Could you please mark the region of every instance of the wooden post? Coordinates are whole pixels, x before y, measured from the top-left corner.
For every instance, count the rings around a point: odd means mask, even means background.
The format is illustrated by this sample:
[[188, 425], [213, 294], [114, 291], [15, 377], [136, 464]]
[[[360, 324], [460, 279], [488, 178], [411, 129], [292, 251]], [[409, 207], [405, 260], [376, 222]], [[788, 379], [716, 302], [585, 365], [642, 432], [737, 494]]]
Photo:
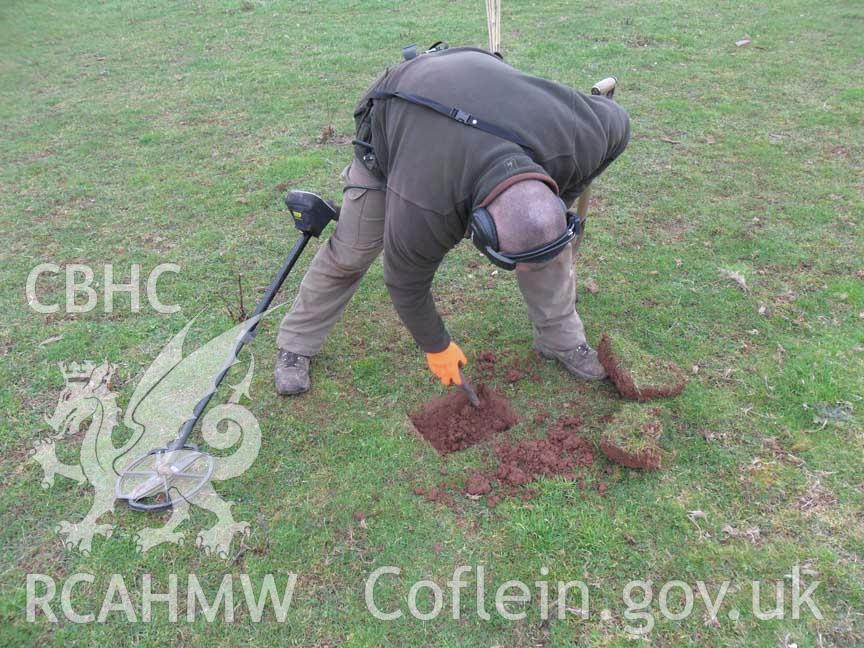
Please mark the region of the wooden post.
[[501, 0], [486, 0], [486, 10], [488, 34], [488, 43], [489, 51], [493, 53], [500, 52], [501, 44]]

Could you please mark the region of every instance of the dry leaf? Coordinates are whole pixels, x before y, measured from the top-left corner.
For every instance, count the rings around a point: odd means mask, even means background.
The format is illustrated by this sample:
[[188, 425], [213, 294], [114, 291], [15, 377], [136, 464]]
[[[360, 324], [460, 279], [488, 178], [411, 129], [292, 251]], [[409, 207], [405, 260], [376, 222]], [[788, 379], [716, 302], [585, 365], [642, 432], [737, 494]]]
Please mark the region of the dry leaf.
[[761, 536], [761, 530], [757, 527], [751, 527], [743, 531], [740, 530], [727, 524], [723, 527], [722, 532], [731, 537], [744, 537], [748, 539], [751, 544], [757, 544]]
[[733, 281], [745, 292], [749, 291], [746, 281], [746, 279], [741, 273], [723, 268], [718, 268], [719, 273], [724, 277]]
[[599, 291], [599, 287], [594, 279], [590, 277], [587, 277], [584, 282], [585, 289], [591, 294], [597, 294]]
[[675, 145], [680, 143], [680, 141], [672, 139], [672, 138], [665, 136], [664, 136], [660, 138], [661, 140], [662, 141], [670, 144]]
[[39, 346], [45, 346], [51, 344], [60, 340], [64, 338], [62, 334], [61, 335], [53, 336], [46, 339], [39, 344]]
[[822, 486], [820, 480], [811, 478], [811, 482], [804, 494], [798, 497], [797, 503], [799, 510], [806, 513], [821, 508], [833, 506], [837, 504], [838, 498], [833, 492]]
[[322, 129], [318, 139], [318, 143], [323, 144], [328, 142], [333, 139], [336, 135], [336, 131], [335, 127], [331, 124], [326, 124]]

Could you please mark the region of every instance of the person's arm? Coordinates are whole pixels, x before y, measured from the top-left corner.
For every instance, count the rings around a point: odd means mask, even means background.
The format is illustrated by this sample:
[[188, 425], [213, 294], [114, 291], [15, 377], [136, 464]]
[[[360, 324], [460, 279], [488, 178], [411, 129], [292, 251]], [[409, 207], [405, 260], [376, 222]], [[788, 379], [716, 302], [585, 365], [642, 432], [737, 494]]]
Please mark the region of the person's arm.
[[435, 274], [444, 256], [459, 239], [454, 222], [444, 216], [423, 210], [391, 193], [388, 197], [384, 247], [384, 278], [396, 311], [425, 354], [430, 369], [445, 385], [462, 384], [458, 369], [468, 363], [463, 352], [451, 339], [435, 306], [431, 291], [431, 285]]
[[447, 348], [451, 339], [435, 306], [431, 291], [431, 285], [438, 267], [451, 246], [440, 239], [441, 232], [436, 232], [433, 226], [436, 221], [444, 221], [441, 216], [427, 213], [390, 192], [388, 196], [384, 246], [384, 279], [397, 313], [422, 350], [428, 353], [438, 352]]

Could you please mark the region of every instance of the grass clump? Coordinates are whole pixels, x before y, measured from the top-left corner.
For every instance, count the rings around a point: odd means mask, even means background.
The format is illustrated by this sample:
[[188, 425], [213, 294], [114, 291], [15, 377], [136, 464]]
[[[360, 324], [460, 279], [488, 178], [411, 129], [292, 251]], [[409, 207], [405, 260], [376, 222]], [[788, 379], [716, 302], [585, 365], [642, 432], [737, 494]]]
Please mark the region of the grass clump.
[[604, 334], [598, 347], [598, 356], [610, 378], [623, 398], [629, 400], [646, 401], [658, 398], [679, 395], [687, 384], [687, 380], [682, 370], [672, 362], [656, 358], [646, 353], [634, 344], [617, 335], [614, 342], [608, 334]]
[[661, 465], [661, 452], [659, 441], [663, 428], [656, 409], [633, 404], [626, 404], [613, 418], [601, 435], [600, 447], [605, 456], [612, 461], [626, 467], [637, 469], [659, 469]]

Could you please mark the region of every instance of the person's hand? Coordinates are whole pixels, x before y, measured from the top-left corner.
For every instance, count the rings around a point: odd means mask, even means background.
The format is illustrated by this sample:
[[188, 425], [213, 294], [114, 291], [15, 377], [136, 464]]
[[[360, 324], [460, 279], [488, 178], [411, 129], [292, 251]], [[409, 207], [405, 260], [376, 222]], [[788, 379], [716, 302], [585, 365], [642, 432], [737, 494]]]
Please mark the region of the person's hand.
[[467, 359], [460, 347], [451, 341], [446, 349], [440, 352], [426, 354], [427, 363], [431, 371], [441, 380], [442, 384], [446, 387], [452, 384], [461, 385], [462, 381], [460, 375], [460, 367], [467, 365]]

